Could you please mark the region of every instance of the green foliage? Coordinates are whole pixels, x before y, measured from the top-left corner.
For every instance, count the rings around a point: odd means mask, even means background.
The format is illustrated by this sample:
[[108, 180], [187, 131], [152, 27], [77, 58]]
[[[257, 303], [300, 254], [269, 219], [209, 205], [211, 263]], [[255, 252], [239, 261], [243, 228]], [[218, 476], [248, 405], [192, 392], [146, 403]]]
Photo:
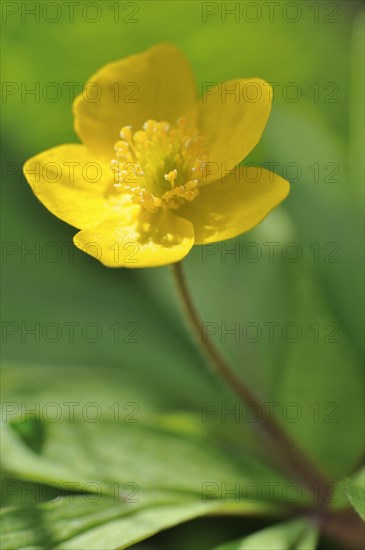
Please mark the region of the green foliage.
[[[30, 156], [57, 144], [78, 141], [72, 128], [71, 102], [64, 82], [76, 82], [75, 93], [80, 91], [85, 80], [103, 64], [168, 39], [180, 47], [191, 61], [200, 92], [202, 83], [255, 75], [277, 83], [272, 115], [262, 141], [246, 161], [275, 163], [278, 174], [292, 162], [295, 166], [286, 173], [293, 183], [289, 199], [261, 225], [241, 238], [206, 249], [196, 246], [185, 262], [189, 283], [203, 321], [214, 329], [213, 339], [227, 359], [265, 402], [277, 403], [275, 417], [314, 461], [336, 481], [351, 475], [361, 459], [363, 434], [362, 303], [361, 183], [362, 177], [363, 28], [359, 2], [337, 2], [339, 23], [324, 23], [327, 12], [321, 3], [318, 23], [306, 1], [301, 3], [303, 18], [293, 25], [283, 19], [280, 8], [274, 22], [265, 17], [256, 23], [213, 17], [203, 24], [200, 1], [139, 1], [139, 24], [113, 23], [113, 12], [104, 5], [102, 19], [92, 25], [76, 14], [75, 21], [21, 23], [19, 17], [10, 17], [4, 28], [3, 80], [21, 85], [61, 83], [62, 93], [59, 101], [24, 99], [19, 91], [3, 102], [4, 162], [15, 163], [15, 173], [4, 177], [3, 200], [4, 234], [4, 329], [3, 450], [3, 548], [126, 548], [163, 530], [205, 515], [216, 528], [217, 543], [210, 543], [210, 527], [198, 526], [193, 533], [199, 547], [208, 550], [223, 540], [238, 539], [218, 548], [315, 549], [318, 534], [304, 519], [278, 524], [253, 532], [251, 516], [283, 518], [299, 504], [311, 504], [312, 495], [304, 493], [301, 501], [287, 504], [281, 493], [273, 500], [265, 492], [255, 501], [231, 497], [222, 503], [221, 484], [234, 485], [294, 482], [276, 471], [265, 449], [260, 449], [252, 435], [257, 425], [241, 407], [238, 416], [222, 417], [222, 410], [237, 407], [237, 401], [215, 377], [188, 334], [167, 267], [141, 271], [109, 270], [72, 248], [73, 229], [52, 216], [35, 199], [21, 175], [20, 165]], [[363, 516], [363, 489], [357, 478], [350, 478], [345, 491], [352, 506]], [[217, 525], [211, 515], [243, 516], [238, 534]], [[289, 81], [297, 83], [303, 92], [299, 101], [288, 101], [282, 90]], [[284, 329], [287, 322], [300, 326], [301, 337], [290, 342]], [[59, 339], [46, 338], [41, 330], [52, 322], [62, 331]], [[137, 486], [138, 503], [122, 502], [126, 492]], [[173, 528], [163, 539], [168, 548], [178, 547]], [[329, 82], [337, 85], [334, 104], [325, 100]], [[201, 484], [206, 481], [219, 488], [207, 500]], [[203, 403], [213, 404], [214, 413], [203, 423]], [[145, 541], [148, 549], [164, 548], [160, 538]], [[239, 336], [223, 335], [222, 323], [230, 330], [238, 324]], [[277, 323], [275, 337], [270, 341], [268, 323]], [[92, 342], [94, 324], [102, 331], [100, 337]], [[302, 251], [298, 261], [290, 261], [290, 252]], [[277, 243], [272, 261], [267, 243]], [[25, 329], [38, 329], [39, 338], [25, 333]], [[85, 417], [101, 411], [96, 423]], [[191, 522], [179, 527], [187, 532], [193, 529]], [[24, 253], [27, 247], [37, 249], [34, 256]], [[70, 336], [70, 323], [76, 323], [73, 340]], [[69, 403], [76, 403], [71, 423]], [[262, 255], [257, 261], [250, 259], [258, 250]], [[297, 249], [286, 249], [286, 244], [295, 242]], [[245, 332], [246, 323], [253, 325], [253, 332]], [[254, 342], [257, 326], [263, 332]], [[344, 506], [341, 494], [335, 505]], [[74, 492], [66, 484], [76, 482]], [[302, 171], [296, 179], [295, 165]]]
[[273, 526], [258, 532], [241, 540], [225, 544], [218, 547], [214, 550], [260, 550], [265, 548], [265, 550], [315, 550], [318, 537], [318, 534], [315, 528], [304, 520], [299, 520]]
[[133, 507], [127, 504], [115, 503], [112, 499], [104, 498], [99, 501], [85, 501], [85, 497], [73, 497], [71, 503], [69, 497], [60, 498], [57, 502], [37, 504], [31, 507], [9, 508], [2, 513], [3, 531], [2, 548], [9, 549], [26, 547], [46, 548], [50, 547], [64, 549], [87, 548], [91, 550], [107, 550], [117, 548], [125, 548], [138, 541], [154, 534], [160, 530], [202, 514], [214, 510], [214, 506], [195, 502], [189, 502], [185, 497], [168, 498], [163, 493], [155, 495], [144, 502]]

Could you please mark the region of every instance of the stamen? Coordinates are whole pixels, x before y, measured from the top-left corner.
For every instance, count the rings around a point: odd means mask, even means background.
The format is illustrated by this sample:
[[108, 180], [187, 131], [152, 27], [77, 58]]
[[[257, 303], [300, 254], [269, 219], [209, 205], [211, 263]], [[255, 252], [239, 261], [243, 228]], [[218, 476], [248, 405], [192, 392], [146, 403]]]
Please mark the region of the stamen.
[[124, 126], [120, 132], [120, 140], [114, 145], [115, 157], [111, 162], [110, 168], [114, 173], [114, 180], [113, 189], [117, 192], [124, 192], [130, 194], [133, 201], [149, 211], [154, 212], [161, 208], [177, 209], [186, 202], [194, 200], [199, 193], [199, 186], [206, 174], [207, 151], [203, 137], [199, 135], [198, 131], [189, 125], [189, 121], [181, 116], [174, 126], [165, 121], [148, 120], [143, 125], [143, 129], [133, 132], [131, 126]]
[[173, 187], [174, 183], [174, 182], [177, 177], [177, 170], [175, 169], [169, 172], [169, 173], [164, 175], [164, 178], [165, 180], [170, 182]]
[[128, 126], [126, 126], [121, 129], [120, 134], [121, 139], [127, 141], [127, 142], [130, 141], [132, 134], [132, 130], [131, 132], [132, 126], [130, 125]]

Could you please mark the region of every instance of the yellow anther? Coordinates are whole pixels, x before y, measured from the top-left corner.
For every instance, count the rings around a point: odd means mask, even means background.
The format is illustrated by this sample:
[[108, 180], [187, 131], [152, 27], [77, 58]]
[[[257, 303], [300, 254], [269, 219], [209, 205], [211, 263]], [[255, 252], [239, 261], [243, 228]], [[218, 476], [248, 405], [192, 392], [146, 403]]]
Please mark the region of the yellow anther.
[[127, 142], [131, 140], [132, 134], [132, 126], [126, 126], [122, 128], [120, 132], [120, 136], [122, 139], [123, 140], [127, 141]]
[[164, 175], [164, 178], [165, 180], [170, 182], [173, 187], [174, 182], [177, 177], [177, 170], [175, 169], [169, 172], [169, 173]]

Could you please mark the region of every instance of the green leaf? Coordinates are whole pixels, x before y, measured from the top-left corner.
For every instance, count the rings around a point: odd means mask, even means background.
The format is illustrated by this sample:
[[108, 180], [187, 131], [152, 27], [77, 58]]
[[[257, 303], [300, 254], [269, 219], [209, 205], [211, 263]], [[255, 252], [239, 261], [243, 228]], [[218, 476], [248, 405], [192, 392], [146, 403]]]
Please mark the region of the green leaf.
[[[29, 546], [73, 548], [117, 548], [126, 546], [151, 535], [159, 530], [212, 511], [223, 514], [265, 514], [276, 515], [282, 513], [282, 505], [270, 501], [269, 492], [255, 501], [235, 497], [231, 492], [226, 500], [222, 497], [222, 483], [230, 489], [256, 480], [256, 484], [265, 489], [265, 484], [278, 477], [261, 465], [254, 456], [235, 456], [228, 453], [207, 433], [203, 432], [197, 419], [188, 415], [159, 414], [152, 411], [138, 423], [119, 422], [108, 419], [96, 422], [88, 421], [85, 415], [75, 414], [71, 422], [66, 417], [53, 423], [33, 416], [23, 420], [22, 432], [18, 430], [19, 419], [3, 422], [2, 431], [3, 468], [9, 480], [4, 486], [12, 501], [29, 502], [29, 492], [33, 508], [19, 506], [5, 509], [4, 535], [3, 548]], [[31, 430], [37, 423], [43, 426], [44, 439], [41, 449], [35, 450], [22, 435], [29, 421]], [[40, 503], [44, 499], [52, 502]], [[83, 498], [75, 496], [84, 493]]]
[[[58, 482], [61, 488], [65, 488], [67, 482], [76, 482], [79, 488], [94, 481], [110, 493], [112, 483], [126, 484], [135, 483], [141, 492], [160, 489], [183, 491], [202, 496], [205, 487], [209, 487], [208, 493], [219, 499], [221, 483], [233, 488], [238, 483], [244, 484], [253, 481], [262, 486], [263, 494], [268, 502], [269, 489], [263, 483], [280, 478], [250, 455], [241, 457], [227, 454], [208, 435], [196, 434], [189, 427], [189, 420], [185, 419], [185, 428], [176, 427], [172, 421], [168, 428], [162, 426], [169, 419], [162, 416], [160, 422], [154, 422], [149, 425], [142, 423], [87, 422], [76, 419], [71, 423], [65, 421], [52, 424], [48, 423], [44, 426], [46, 435], [41, 455], [33, 452], [10, 426], [3, 425], [2, 441], [4, 454], [3, 467], [10, 476], [43, 483]], [[264, 496], [257, 500], [265, 500]]]
[[135, 504], [116, 502], [109, 498], [99, 498], [93, 501], [89, 497], [75, 496], [63, 497], [54, 502], [43, 503], [30, 507], [10, 507], [2, 510], [1, 548], [8, 550], [25, 547], [91, 550], [110, 550], [125, 548], [162, 530], [187, 520], [207, 514], [217, 509], [217, 504], [190, 501], [182, 496], [169, 497], [162, 493], [154, 495]]
[[8, 477], [5, 475], [1, 475], [1, 507], [20, 506], [35, 504], [55, 499], [63, 494], [67, 494], [67, 491], [63, 491], [55, 486], [45, 486], [45, 485], [19, 479]]
[[361, 472], [354, 478], [347, 480], [346, 489], [347, 496], [350, 502], [353, 507], [365, 522], [365, 468], [363, 468]]
[[318, 531], [310, 524], [305, 520], [296, 520], [291, 522], [275, 525], [262, 530], [239, 540], [224, 544], [216, 548], [215, 550], [310, 550], [315, 550], [318, 537]]
[[[146, 376], [143, 381], [112, 369], [90, 369], [90, 377], [86, 380], [82, 371], [68, 368], [27, 367], [23, 365], [11, 368], [4, 373], [3, 384], [6, 389], [3, 396], [3, 447], [6, 452], [3, 463], [8, 476], [41, 483], [56, 482], [60, 484], [72, 481], [84, 484], [94, 480], [105, 488], [115, 482], [122, 484], [133, 481], [142, 489], [151, 490], [162, 489], [179, 490], [202, 496], [204, 487], [213, 499], [232, 491], [229, 498], [254, 503], [283, 504], [287, 479], [266, 464], [265, 459], [246, 439], [242, 428], [219, 422], [204, 422], [203, 416], [167, 407], [158, 390], [151, 391], [153, 385]], [[24, 433], [39, 433], [40, 447], [34, 448]], [[278, 484], [272, 496], [272, 483]], [[308, 498], [303, 490], [303, 499]]]
[[[218, 514], [265, 515], [275, 516], [283, 513], [283, 505], [270, 498], [269, 485], [279, 477], [262, 467], [253, 456], [236, 458], [222, 452], [217, 444], [191, 429], [189, 417], [163, 415], [152, 419], [150, 427], [135, 424], [123, 425], [110, 422], [89, 425], [78, 418], [72, 423], [62, 422], [44, 424], [46, 436], [41, 455], [35, 453], [12, 427], [12, 423], [3, 425], [2, 441], [4, 457], [3, 466], [8, 476], [18, 476], [18, 481], [10, 481], [3, 486], [11, 497], [10, 501], [34, 502], [37, 516], [29, 526], [28, 509], [15, 508], [16, 518], [25, 516], [27, 528], [19, 527], [26, 544], [40, 544], [39, 536], [59, 528], [57, 519], [52, 512], [54, 506], [39, 505], [40, 500], [56, 500], [65, 504], [64, 508], [71, 508], [62, 526], [62, 533], [72, 531], [74, 522], [78, 523], [78, 510], [73, 510], [69, 502], [78, 493], [85, 493], [85, 498], [93, 503], [113, 497], [118, 503], [127, 504], [128, 511], [142, 503], [151, 503], [151, 509], [141, 514], [128, 514], [128, 520], [114, 522], [115, 508], [107, 507], [104, 516], [108, 525], [71, 540], [67, 548], [114, 548], [114, 546], [102, 546], [109, 540], [105, 533], [111, 533], [113, 545], [117, 535], [133, 536], [132, 543], [156, 532], [155, 518], [161, 528], [175, 524], [183, 513], [181, 521], [201, 515], [212, 509]], [[238, 491], [247, 485], [255, 485], [263, 490], [260, 498], [245, 497]], [[154, 501], [156, 492], [163, 493], [165, 499], [177, 499], [169, 503], [166, 510]], [[189, 507], [180, 507], [180, 499], [188, 500]], [[115, 549], [126, 539], [121, 538]], [[286, 480], [282, 480], [281, 487], [286, 486]], [[91, 514], [96, 507], [89, 506]], [[4, 497], [4, 505], [10, 500]], [[11, 527], [10, 532], [19, 530]]]

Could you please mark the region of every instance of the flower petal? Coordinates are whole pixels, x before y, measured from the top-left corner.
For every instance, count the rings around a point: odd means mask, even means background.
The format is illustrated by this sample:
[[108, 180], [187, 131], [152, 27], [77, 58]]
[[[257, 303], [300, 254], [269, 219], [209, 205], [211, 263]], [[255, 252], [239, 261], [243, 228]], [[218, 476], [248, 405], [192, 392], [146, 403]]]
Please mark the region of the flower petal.
[[134, 268], [155, 267], [177, 262], [187, 255], [194, 243], [194, 230], [190, 222], [175, 215], [170, 211], [161, 211], [155, 215], [141, 209], [133, 222], [130, 218], [129, 223], [116, 217], [104, 221], [95, 227], [83, 230], [75, 235], [74, 244], [79, 248], [97, 259], [107, 267], [125, 267]]
[[215, 182], [207, 186], [202, 187], [200, 195], [192, 202], [179, 210], [179, 214], [193, 223], [195, 234], [195, 244], [211, 243], [231, 238], [248, 231], [261, 222], [272, 209], [285, 199], [289, 191], [289, 183], [274, 173], [258, 167], [241, 167], [237, 175], [232, 173], [227, 175], [224, 181]]
[[94, 225], [104, 218], [109, 209], [109, 202], [105, 195], [106, 189], [113, 184], [113, 174], [108, 165], [103, 162], [98, 161], [90, 154], [85, 146], [77, 144], [69, 144], [53, 148], [33, 157], [26, 162], [23, 169], [26, 177], [33, 191], [37, 197], [51, 212], [64, 221], [80, 229]]
[[[91, 151], [110, 160], [114, 154], [113, 147], [123, 126], [130, 125], [139, 130], [147, 119], [164, 120], [175, 122], [178, 117], [187, 116], [192, 123], [196, 123], [196, 93], [194, 79], [189, 64], [180, 51], [172, 45], [161, 43], [144, 52], [107, 65], [90, 78], [82, 95], [78, 96], [74, 102], [75, 130], [81, 139]], [[88, 99], [89, 94], [95, 101]]]
[[205, 139], [209, 152], [209, 162], [214, 164], [207, 171], [212, 175], [207, 179], [216, 180], [244, 159], [257, 144], [267, 123], [271, 108], [272, 90], [268, 83], [260, 79], [254, 79], [244, 80], [240, 79], [226, 82], [213, 86], [202, 98], [199, 109], [199, 129]]

